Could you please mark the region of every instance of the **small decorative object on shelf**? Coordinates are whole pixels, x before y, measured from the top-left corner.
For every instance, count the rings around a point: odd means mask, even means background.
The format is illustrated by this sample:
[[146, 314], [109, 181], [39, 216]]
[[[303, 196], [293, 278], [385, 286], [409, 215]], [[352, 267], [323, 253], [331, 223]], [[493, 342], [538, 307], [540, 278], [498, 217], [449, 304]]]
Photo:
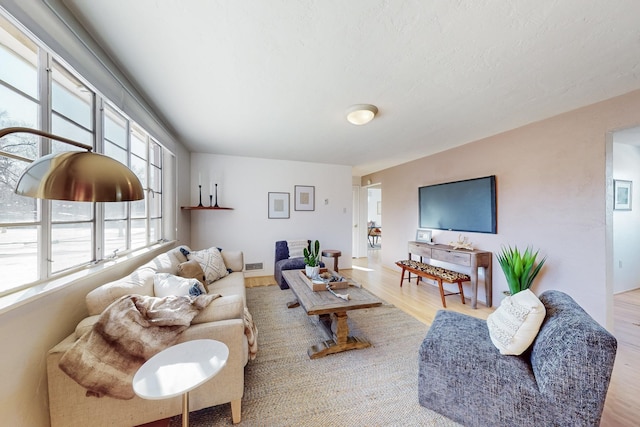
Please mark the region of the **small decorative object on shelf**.
[[219, 207], [218, 204], [217, 191], [218, 185], [216, 182], [215, 187], [215, 203], [214, 207], [217, 208]]
[[233, 210], [233, 208], [224, 207], [208, 206], [182, 206], [181, 209], [184, 210]]
[[201, 188], [202, 190], [202, 185], [198, 185], [199, 189], [199, 202], [198, 207], [203, 207], [202, 200], [202, 193]]
[[461, 234], [460, 234], [457, 242], [451, 242], [448, 244], [454, 248], [452, 249], [464, 249], [473, 250], [472, 242], [469, 242], [467, 237], [463, 238]]

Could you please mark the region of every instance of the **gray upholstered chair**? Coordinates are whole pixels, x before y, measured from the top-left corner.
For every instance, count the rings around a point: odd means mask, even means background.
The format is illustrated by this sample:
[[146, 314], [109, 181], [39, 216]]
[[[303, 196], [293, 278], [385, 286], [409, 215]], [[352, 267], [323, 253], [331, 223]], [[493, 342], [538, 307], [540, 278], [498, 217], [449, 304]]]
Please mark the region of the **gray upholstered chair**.
[[[297, 257], [289, 258], [289, 251], [287, 241], [284, 240], [275, 242], [274, 278], [281, 289], [288, 289], [289, 287], [282, 275], [282, 271], [287, 270], [305, 269], [304, 258], [302, 257]], [[324, 267], [324, 263], [322, 261], [319, 266]]]
[[438, 312], [419, 350], [418, 396], [420, 404], [466, 426], [598, 426], [600, 421], [617, 349], [617, 340], [593, 319], [568, 295], [559, 291], [546, 291], [539, 297], [546, 309], [546, 317], [534, 342], [521, 356], [503, 356], [492, 343], [485, 321], [450, 311]]

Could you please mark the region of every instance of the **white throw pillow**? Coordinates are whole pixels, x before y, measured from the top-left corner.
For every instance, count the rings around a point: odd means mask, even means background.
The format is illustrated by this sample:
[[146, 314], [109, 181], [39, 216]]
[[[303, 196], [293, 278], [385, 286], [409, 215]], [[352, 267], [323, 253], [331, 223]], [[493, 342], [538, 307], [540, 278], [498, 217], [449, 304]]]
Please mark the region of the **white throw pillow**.
[[229, 274], [220, 251], [215, 247], [207, 249], [189, 253], [188, 258], [190, 260], [196, 260], [201, 266], [204, 272], [205, 277], [205, 281], [209, 284], [226, 276]]
[[505, 298], [498, 309], [487, 317], [487, 324], [492, 342], [499, 349], [501, 354], [508, 355], [520, 355], [528, 348], [535, 339], [546, 314], [546, 309], [537, 296], [527, 289]]
[[[173, 275], [169, 273], [156, 273], [154, 276], [154, 295], [160, 298], [173, 295], [178, 296], [187, 296], [191, 295], [196, 296], [200, 294], [206, 294], [204, 287], [196, 278], [185, 278]], [[194, 287], [194, 291], [189, 291]]]
[[308, 240], [293, 240], [291, 241], [287, 241], [287, 243], [289, 254], [289, 258], [302, 257], [304, 248], [308, 248]]

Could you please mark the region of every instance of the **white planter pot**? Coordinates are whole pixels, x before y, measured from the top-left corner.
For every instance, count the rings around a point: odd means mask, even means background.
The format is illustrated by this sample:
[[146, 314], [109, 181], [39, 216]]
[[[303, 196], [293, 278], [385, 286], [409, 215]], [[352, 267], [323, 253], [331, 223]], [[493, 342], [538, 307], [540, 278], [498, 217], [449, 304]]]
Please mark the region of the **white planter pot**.
[[305, 265], [305, 272], [307, 276], [307, 277], [312, 278], [318, 276], [319, 274], [320, 267], [318, 266], [312, 267], [307, 265], [306, 267]]

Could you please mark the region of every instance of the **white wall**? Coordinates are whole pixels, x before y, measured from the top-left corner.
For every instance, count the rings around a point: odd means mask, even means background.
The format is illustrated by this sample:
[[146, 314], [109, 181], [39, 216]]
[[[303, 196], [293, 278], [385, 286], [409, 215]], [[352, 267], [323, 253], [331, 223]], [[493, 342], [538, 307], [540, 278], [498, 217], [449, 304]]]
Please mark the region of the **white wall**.
[[[640, 90], [443, 152], [363, 177], [361, 182], [381, 182], [383, 192], [384, 238], [382, 261], [385, 266], [397, 270], [393, 262], [406, 255], [407, 241], [415, 239], [418, 211], [418, 187], [422, 185], [493, 175], [497, 177], [497, 208], [498, 234], [464, 233], [477, 248], [497, 253], [502, 245], [532, 246], [549, 258], [532, 288], [536, 294], [548, 289], [559, 289], [569, 294], [603, 325], [611, 327], [613, 280], [608, 270], [611, 254], [607, 253], [609, 213], [607, 205], [612, 196], [612, 179], [606, 154], [608, 132], [640, 125]], [[506, 281], [494, 255], [493, 260], [493, 300], [497, 302], [502, 291], [507, 290]], [[438, 231], [432, 236], [438, 244], [457, 240], [459, 232]], [[481, 288], [478, 301], [485, 299]], [[471, 290], [465, 286], [465, 294]]]
[[613, 210], [613, 270], [614, 278], [613, 289], [615, 293], [631, 290], [640, 287], [640, 147], [628, 144], [616, 143], [614, 132], [613, 159], [613, 179], [632, 181], [632, 210], [628, 211], [620, 210]]
[[[244, 252], [245, 263], [263, 263], [264, 269], [246, 272], [246, 276], [273, 276], [275, 240], [318, 239], [323, 249], [337, 249], [343, 252], [338, 264], [342, 268], [351, 267], [352, 239], [351, 235], [352, 217], [352, 186], [351, 167], [346, 166], [240, 157], [198, 153], [191, 153], [191, 205], [198, 205], [198, 176], [201, 175], [203, 184], [203, 205], [209, 205], [209, 183], [212, 179], [218, 183], [218, 205], [235, 209], [231, 211], [183, 211], [182, 215], [191, 216], [191, 249], [199, 249], [215, 246], [230, 249], [238, 249]], [[268, 196], [269, 192], [290, 192], [290, 219], [268, 219]], [[294, 211], [294, 185], [315, 186], [315, 211]]]

